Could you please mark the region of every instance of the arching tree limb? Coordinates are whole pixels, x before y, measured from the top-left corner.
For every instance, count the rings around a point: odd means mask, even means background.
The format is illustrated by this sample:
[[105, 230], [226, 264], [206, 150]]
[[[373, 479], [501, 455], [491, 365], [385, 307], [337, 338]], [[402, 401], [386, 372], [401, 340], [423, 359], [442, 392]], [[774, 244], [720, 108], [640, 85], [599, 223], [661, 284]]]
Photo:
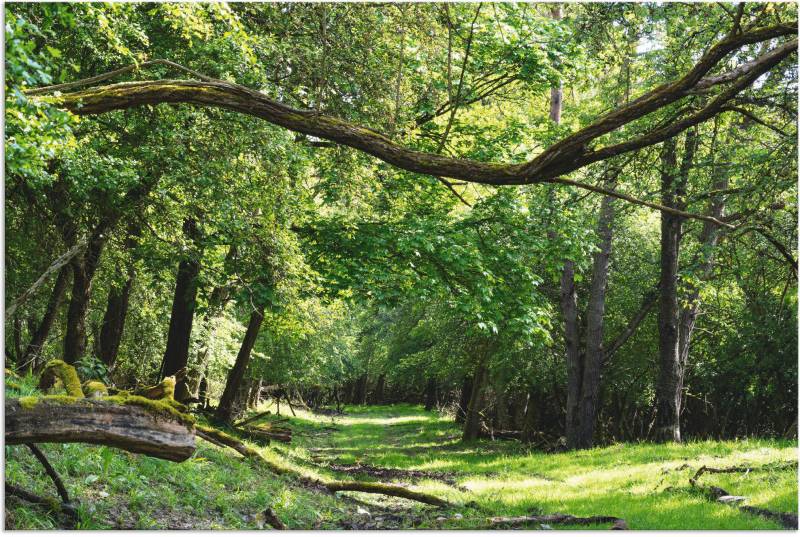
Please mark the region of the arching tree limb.
[[[199, 81], [175, 80], [142, 81], [117, 84], [46, 98], [79, 114], [96, 114], [150, 104], [179, 103], [219, 107], [254, 116], [296, 132], [325, 139], [360, 150], [407, 171], [486, 184], [507, 185], [553, 182], [562, 175], [598, 161], [656, 144], [712, 117], [719, 112], [725, 103], [796, 50], [797, 42], [793, 40], [763, 55], [742, 70], [726, 89], [701, 110], [671, 124], [622, 143], [595, 150], [588, 147], [591, 142], [604, 135], [681, 99], [690, 93], [718, 63], [730, 53], [746, 45], [796, 33], [796, 24], [782, 24], [730, 35], [710, 48], [690, 71], [676, 81], [660, 86], [607, 114], [588, 126], [556, 143], [526, 164], [509, 164], [487, 163], [449, 157], [412, 150], [398, 144], [379, 132], [309, 110], [298, 110], [276, 101], [255, 90], [236, 84], [204, 77]], [[619, 195], [621, 199], [666, 211], [666, 207], [656, 207], [635, 198]], [[578, 188], [588, 188], [581, 183], [574, 183]], [[687, 214], [686, 218], [694, 218], [698, 215]]]

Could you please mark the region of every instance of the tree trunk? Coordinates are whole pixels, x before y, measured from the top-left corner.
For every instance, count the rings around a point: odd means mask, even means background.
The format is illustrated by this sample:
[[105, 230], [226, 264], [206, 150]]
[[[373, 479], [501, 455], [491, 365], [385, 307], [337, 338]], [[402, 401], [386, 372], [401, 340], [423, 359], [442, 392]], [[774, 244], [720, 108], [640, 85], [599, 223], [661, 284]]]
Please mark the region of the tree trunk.
[[[678, 297], [678, 269], [682, 221], [680, 217], [666, 213], [661, 214], [661, 255], [660, 264], [661, 270], [659, 308], [659, 355], [660, 369], [656, 389], [656, 400], [655, 435], [657, 440], [681, 442], [680, 415], [681, 410], [684, 372], [681, 364], [680, 349], [679, 319], [680, 309]], [[676, 170], [677, 156], [677, 144], [674, 138], [664, 142], [661, 161], [662, 168], [661, 183], [662, 204], [672, 207], [679, 207], [683, 204], [682, 199], [689, 170], [691, 167], [697, 140], [692, 131], [688, 131], [686, 138], [685, 152], [680, 171]]]
[[[200, 271], [200, 261], [190, 256], [180, 261], [176, 278], [175, 290], [165, 352], [161, 368], [161, 379], [170, 376], [187, 366], [193, 319], [196, 306], [196, 298], [198, 286], [197, 278]], [[188, 218], [184, 221], [183, 228], [185, 236], [193, 241], [199, 237], [196, 223], [192, 218]]]
[[564, 326], [565, 354], [567, 370], [566, 432], [568, 447], [573, 448], [579, 446], [580, 418], [580, 405], [583, 375], [582, 357], [579, 351], [579, 329], [577, 295], [575, 287], [574, 266], [573, 261], [566, 261], [562, 272], [561, 283], [561, 308], [564, 319]]
[[530, 388], [527, 399], [527, 403], [523, 420], [521, 440], [524, 442], [531, 442], [534, 440], [536, 431], [536, 425], [538, 420], [538, 416], [534, 389]]
[[26, 348], [22, 356], [18, 361], [18, 366], [22, 366], [31, 360], [38, 357], [51, 329], [59, 308], [63, 300], [72, 270], [69, 265], [65, 265], [60, 269], [55, 282], [43, 317]]
[[92, 237], [88, 242], [85, 253], [74, 258], [70, 264], [72, 268], [73, 278], [72, 292], [67, 315], [67, 326], [64, 341], [64, 360], [69, 364], [73, 364], [86, 354], [86, 317], [90, 303], [93, 278], [98, 267], [102, 251], [106, 241], [105, 226], [98, 225]]
[[[692, 282], [687, 282], [688, 296], [684, 303], [688, 305], [681, 309], [679, 329], [679, 352], [681, 365], [685, 371], [688, 360], [690, 343], [700, 305], [699, 297], [700, 291], [699, 286]], [[719, 237], [719, 228], [706, 221], [699, 236], [699, 241], [702, 245], [692, 264], [699, 268], [699, 279], [703, 281], [710, 277], [714, 267], [714, 253]], [[725, 200], [722, 195], [712, 196], [709, 208], [709, 215], [718, 219], [722, 218], [725, 208]], [[712, 189], [720, 191], [728, 188], [728, 177], [723, 177], [714, 182]]]
[[354, 388], [352, 400], [353, 404], [362, 405], [366, 403], [366, 392], [368, 377], [366, 373], [363, 373], [357, 380]]
[[256, 341], [264, 316], [264, 306], [260, 305], [256, 310], [252, 312], [245, 335], [234, 365], [228, 375], [225, 388], [216, 411], [216, 418], [221, 421], [226, 422], [231, 422], [233, 407], [240, 386], [251, 357], [251, 353]]
[[583, 375], [581, 384], [580, 411], [578, 422], [579, 431], [575, 438], [576, 444], [569, 447], [582, 449], [592, 447], [594, 438], [594, 428], [596, 422], [601, 369], [604, 357], [604, 311], [608, 277], [608, 271], [612, 245], [614, 203], [612, 198], [604, 197], [601, 203], [600, 214], [598, 224], [599, 248], [594, 255], [593, 269], [589, 301], [587, 311], [586, 348], [583, 364]]
[[109, 290], [107, 306], [102, 323], [99, 340], [99, 356], [108, 369], [112, 368], [116, 360], [121, 341], [128, 309], [129, 299], [134, 279], [134, 270], [130, 266], [126, 282], [121, 286], [113, 284]]
[[481, 428], [480, 415], [483, 399], [483, 388], [487, 378], [486, 356], [481, 356], [481, 360], [474, 375], [474, 379], [465, 418], [463, 433], [462, 437], [463, 441], [471, 441], [475, 440], [479, 437]]
[[385, 373], [381, 373], [378, 378], [376, 385], [375, 392], [373, 398], [373, 404], [381, 404], [384, 400], [384, 396], [386, 377]]
[[465, 375], [462, 385], [459, 402], [459, 405], [456, 411], [456, 423], [464, 423], [467, 414], [467, 410], [472, 390], [474, 375]]
[[428, 378], [426, 386], [425, 397], [426, 395], [425, 404], [425, 411], [432, 411], [436, 404], [436, 393], [437, 385], [435, 377], [432, 376]]

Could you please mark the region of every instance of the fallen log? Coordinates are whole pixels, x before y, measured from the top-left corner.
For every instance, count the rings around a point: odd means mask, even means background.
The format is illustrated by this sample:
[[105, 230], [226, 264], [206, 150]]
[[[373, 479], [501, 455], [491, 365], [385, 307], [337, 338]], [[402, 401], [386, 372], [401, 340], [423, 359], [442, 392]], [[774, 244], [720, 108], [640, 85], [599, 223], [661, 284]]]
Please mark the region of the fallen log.
[[505, 517], [494, 517], [489, 519], [490, 526], [515, 525], [522, 525], [531, 523], [569, 525], [590, 525], [612, 523], [611, 529], [618, 530], [627, 530], [629, 528], [625, 520], [617, 517], [607, 516], [576, 517], [572, 515], [555, 513], [550, 515], [541, 515]]
[[436, 506], [443, 507], [449, 506], [451, 504], [445, 500], [435, 496], [410, 490], [401, 486], [369, 482], [346, 482], [334, 481], [336, 482], [320, 483], [332, 492], [347, 491], [374, 493], [404, 498]]
[[271, 411], [267, 410], [269, 411], [262, 412], [250, 417], [233, 424], [236, 427], [241, 427], [244, 425], [251, 423], [271, 414]]
[[[746, 497], [731, 495], [722, 488], [714, 486], [703, 486], [698, 483], [699, 478], [706, 473], [712, 474], [745, 473], [772, 470], [785, 470], [797, 467], [797, 461], [790, 461], [782, 463], [773, 463], [756, 467], [738, 466], [723, 468], [717, 468], [702, 466], [689, 481], [691, 486], [699, 490], [712, 500], [731, 505], [737, 504], [746, 501]], [[767, 509], [751, 506], [736, 506], [742, 512], [776, 521], [786, 529], [798, 529], [798, 515], [791, 513], [774, 512]]]
[[287, 470], [267, 460], [255, 450], [249, 447], [234, 437], [214, 428], [196, 425], [196, 435], [208, 441], [217, 445], [223, 445], [236, 451], [247, 458], [253, 459], [268, 467], [273, 473], [280, 474], [286, 473]]
[[26, 397], [5, 400], [5, 440], [8, 445], [51, 442], [64, 443], [82, 443], [106, 445], [167, 460], [179, 462], [188, 459], [195, 450], [195, 433], [193, 421], [190, 417], [182, 414], [169, 405], [135, 396], [88, 399], [66, 396]]
[[249, 428], [236, 428], [236, 432], [257, 440], [263, 440], [267, 442], [274, 440], [285, 443], [291, 443], [292, 439], [292, 432], [288, 429], [279, 428], [275, 429]]
[[788, 462], [771, 463], [759, 466], [736, 466], [720, 468], [701, 466], [690, 480], [690, 483], [695, 482], [705, 473], [712, 474], [741, 473], [745, 473], [765, 471], [779, 471], [798, 467], [798, 461], [786, 461]]
[[738, 510], [751, 514], [759, 516], [776, 521], [786, 529], [798, 530], [798, 515], [791, 513], [780, 513], [761, 508], [749, 506], [740, 506]]

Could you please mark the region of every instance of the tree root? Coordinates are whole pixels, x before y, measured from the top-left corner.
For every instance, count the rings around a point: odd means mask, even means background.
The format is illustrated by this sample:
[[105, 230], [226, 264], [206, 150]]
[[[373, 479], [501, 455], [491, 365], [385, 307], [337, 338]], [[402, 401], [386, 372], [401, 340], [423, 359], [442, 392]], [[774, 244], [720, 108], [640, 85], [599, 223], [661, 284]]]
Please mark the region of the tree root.
[[70, 504], [61, 502], [55, 499], [42, 497], [6, 482], [5, 485], [5, 492], [7, 496], [15, 496], [34, 504], [41, 505], [52, 510], [59, 510], [75, 521], [78, 517], [75, 507]]
[[611, 530], [625, 530], [629, 529], [627, 522], [623, 519], [617, 517], [609, 516], [576, 517], [572, 515], [555, 513], [557, 514], [534, 516], [498, 517], [489, 518], [490, 526], [515, 525], [522, 525], [531, 523], [569, 525], [588, 525], [612, 523]]

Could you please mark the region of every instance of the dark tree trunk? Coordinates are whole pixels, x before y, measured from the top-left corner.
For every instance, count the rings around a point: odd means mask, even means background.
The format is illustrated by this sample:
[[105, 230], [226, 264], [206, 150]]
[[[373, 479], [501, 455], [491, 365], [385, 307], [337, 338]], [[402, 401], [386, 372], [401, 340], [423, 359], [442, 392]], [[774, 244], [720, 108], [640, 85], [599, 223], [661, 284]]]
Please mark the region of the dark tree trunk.
[[99, 264], [101, 254], [106, 241], [105, 231], [107, 227], [99, 225], [88, 242], [85, 253], [75, 257], [70, 264], [73, 276], [72, 291], [67, 316], [67, 324], [64, 342], [64, 360], [69, 364], [73, 364], [86, 353], [86, 317], [90, 303], [93, 279]]
[[594, 255], [592, 278], [587, 314], [586, 349], [583, 365], [583, 375], [581, 385], [580, 410], [578, 421], [579, 432], [575, 436], [576, 444], [569, 447], [582, 449], [592, 447], [594, 439], [594, 430], [596, 422], [601, 369], [604, 357], [604, 311], [608, 277], [608, 271], [612, 245], [614, 203], [612, 198], [604, 197], [601, 203], [600, 215], [598, 224], [599, 248]]
[[208, 384], [206, 376], [202, 376], [199, 383], [198, 394], [199, 403], [200, 407], [204, 409], [208, 408]]
[[[125, 282], [120, 286], [115, 283], [110, 286], [106, 310], [102, 323], [98, 340], [98, 355], [108, 368], [112, 368], [116, 360], [123, 334], [125, 322], [127, 316], [130, 294], [135, 278], [135, 267], [132, 259], [127, 270]], [[138, 237], [140, 233], [140, 227], [136, 224], [130, 226], [126, 243], [127, 250], [132, 251], [136, 246]]]
[[384, 400], [384, 393], [385, 389], [386, 375], [383, 373], [379, 375], [376, 385], [375, 392], [373, 399], [373, 403], [378, 404], [382, 403]]
[[352, 400], [353, 404], [362, 405], [366, 403], [366, 396], [368, 376], [364, 372], [357, 380], [354, 388]]
[[102, 323], [99, 339], [99, 356], [108, 369], [112, 368], [116, 360], [121, 341], [128, 309], [129, 299], [134, 279], [134, 271], [132, 267], [128, 269], [128, 276], [123, 286], [112, 285], [109, 291], [107, 306]]
[[485, 364], [485, 359], [483, 355], [475, 373], [466, 413], [462, 438], [464, 442], [476, 440], [479, 436], [481, 427], [480, 418], [480, 412], [482, 407], [483, 395], [483, 390], [487, 375], [487, 368]]
[[[200, 271], [200, 264], [198, 259], [191, 256], [180, 261], [177, 272], [175, 289], [166, 347], [161, 368], [161, 378], [171, 376], [187, 365], [193, 320], [196, 304], [196, 298], [198, 286], [197, 278]], [[184, 222], [184, 234], [193, 241], [199, 237], [196, 222], [192, 219], [187, 218]]]
[[466, 375], [463, 380], [460, 396], [459, 405], [456, 412], [456, 423], [463, 424], [466, 418], [467, 410], [472, 390], [474, 375]]
[[[684, 371], [681, 363], [679, 322], [680, 308], [678, 297], [678, 269], [682, 222], [680, 217], [666, 213], [661, 214], [661, 270], [659, 308], [659, 359], [660, 369], [656, 387], [655, 436], [657, 440], [681, 442], [680, 424]], [[680, 208], [683, 204], [682, 200], [689, 171], [691, 167], [696, 145], [696, 135], [689, 131], [686, 137], [686, 147], [681, 169], [677, 171], [677, 144], [674, 138], [665, 142], [662, 154], [661, 196], [663, 205]]]
[[250, 359], [252, 350], [255, 344], [264, 316], [264, 306], [260, 306], [251, 315], [245, 335], [234, 365], [229, 373], [224, 391], [216, 411], [216, 418], [221, 421], [226, 422], [230, 422], [236, 397]]
[[436, 405], [436, 397], [437, 383], [435, 377], [430, 376], [428, 380], [426, 385], [425, 396], [425, 411], [431, 411]]

